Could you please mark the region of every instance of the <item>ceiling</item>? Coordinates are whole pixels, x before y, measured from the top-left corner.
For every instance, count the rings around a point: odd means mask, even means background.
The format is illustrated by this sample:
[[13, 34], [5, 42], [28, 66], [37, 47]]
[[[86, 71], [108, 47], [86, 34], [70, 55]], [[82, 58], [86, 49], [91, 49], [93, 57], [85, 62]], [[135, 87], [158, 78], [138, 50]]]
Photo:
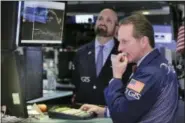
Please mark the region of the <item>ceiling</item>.
[[121, 18], [129, 14], [134, 11], [150, 12], [148, 13], [150, 14], [146, 14], [148, 19], [153, 23], [156, 24], [171, 24], [171, 16], [169, 16], [170, 11], [169, 4], [168, 2], [156, 1], [115, 1], [117, 2], [113, 1], [68, 1], [67, 10], [67, 14], [68, 16], [72, 15], [83, 14], [92, 14], [95, 16], [97, 16], [102, 9], [107, 8], [112, 8], [117, 12], [119, 17]]
[[167, 2], [157, 1], [148, 1], [150, 2], [144, 1], [115, 1], [117, 2], [113, 1], [68, 1], [68, 3], [67, 10], [68, 14], [73, 13], [99, 13], [102, 9], [107, 8], [113, 8], [116, 12], [124, 14], [131, 13], [129, 12], [140, 10], [152, 10], [156, 12], [158, 11], [159, 13], [163, 12], [167, 10], [166, 8], [168, 5], [168, 3]]

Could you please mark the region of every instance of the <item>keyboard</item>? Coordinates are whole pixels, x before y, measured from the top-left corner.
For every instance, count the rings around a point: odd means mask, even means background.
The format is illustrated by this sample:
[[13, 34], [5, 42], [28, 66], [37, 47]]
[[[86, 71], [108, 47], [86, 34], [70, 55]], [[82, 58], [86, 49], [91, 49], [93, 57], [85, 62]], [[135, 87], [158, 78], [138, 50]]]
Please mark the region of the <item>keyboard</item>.
[[51, 118], [66, 119], [77, 120], [81, 120], [90, 119], [96, 117], [96, 115], [95, 114], [86, 112], [81, 110], [66, 106], [55, 106], [49, 110], [48, 113], [49, 117]]

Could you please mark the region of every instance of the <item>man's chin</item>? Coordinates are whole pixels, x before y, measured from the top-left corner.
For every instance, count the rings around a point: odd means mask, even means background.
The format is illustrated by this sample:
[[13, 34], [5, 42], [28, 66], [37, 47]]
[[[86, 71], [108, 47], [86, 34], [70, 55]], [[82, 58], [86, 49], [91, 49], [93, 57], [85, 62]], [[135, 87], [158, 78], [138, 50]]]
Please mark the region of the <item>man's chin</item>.
[[98, 29], [97, 31], [96, 29], [96, 35], [106, 37], [107, 35], [107, 31], [102, 29]]
[[128, 63], [133, 63], [133, 60], [131, 58], [127, 57], [128, 59]]
[[133, 60], [129, 60], [128, 58], [128, 63], [138, 63]]
[[100, 34], [96, 34], [99, 36], [104, 37], [110, 37], [106, 34], [99, 33]]
[[132, 61], [128, 59], [128, 63], [134, 63]]

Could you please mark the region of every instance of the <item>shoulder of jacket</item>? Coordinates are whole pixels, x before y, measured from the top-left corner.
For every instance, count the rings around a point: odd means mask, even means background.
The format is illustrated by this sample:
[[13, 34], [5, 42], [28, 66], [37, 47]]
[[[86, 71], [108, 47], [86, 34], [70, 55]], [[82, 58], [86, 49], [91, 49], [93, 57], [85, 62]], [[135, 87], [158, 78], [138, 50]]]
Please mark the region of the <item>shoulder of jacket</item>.
[[90, 47], [92, 47], [90, 46], [94, 43], [92, 42], [85, 44], [79, 48], [77, 49], [77, 53], [80, 53], [85, 51], [86, 50]]

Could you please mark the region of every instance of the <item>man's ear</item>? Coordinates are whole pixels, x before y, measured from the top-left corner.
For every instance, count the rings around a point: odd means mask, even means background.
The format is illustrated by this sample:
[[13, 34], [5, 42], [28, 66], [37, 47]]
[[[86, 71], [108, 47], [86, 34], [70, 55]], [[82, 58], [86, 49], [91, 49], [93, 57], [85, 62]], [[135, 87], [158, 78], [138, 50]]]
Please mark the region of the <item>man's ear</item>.
[[148, 45], [149, 45], [149, 38], [147, 36], [143, 36], [141, 40], [142, 46], [145, 47]]

